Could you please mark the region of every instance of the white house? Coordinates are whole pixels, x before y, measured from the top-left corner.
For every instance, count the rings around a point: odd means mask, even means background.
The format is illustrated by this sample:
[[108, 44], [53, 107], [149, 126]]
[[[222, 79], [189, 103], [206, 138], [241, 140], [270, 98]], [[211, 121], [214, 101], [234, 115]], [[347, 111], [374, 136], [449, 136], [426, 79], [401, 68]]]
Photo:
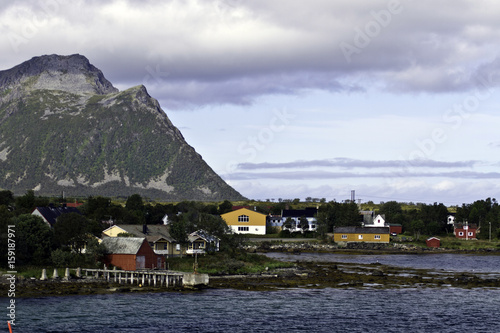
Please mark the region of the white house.
[[373, 218], [373, 220], [371, 224], [366, 224], [363, 226], [368, 227], [384, 227], [386, 226], [385, 217], [379, 214]]
[[[305, 217], [308, 222], [309, 227], [308, 230], [311, 231], [315, 231], [317, 228], [317, 217], [318, 209], [313, 207], [308, 207], [303, 210], [282, 210], [282, 217], [281, 222], [279, 226], [292, 232], [303, 231], [300, 227], [300, 219]], [[292, 220], [292, 224], [291, 228], [286, 228], [285, 224], [288, 218]]]

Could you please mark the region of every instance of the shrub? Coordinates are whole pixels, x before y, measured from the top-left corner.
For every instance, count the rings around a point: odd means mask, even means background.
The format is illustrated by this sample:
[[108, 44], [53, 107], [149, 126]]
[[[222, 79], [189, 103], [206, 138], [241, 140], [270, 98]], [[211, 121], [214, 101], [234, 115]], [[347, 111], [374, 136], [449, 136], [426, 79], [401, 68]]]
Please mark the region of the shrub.
[[68, 267], [72, 265], [75, 260], [75, 254], [72, 253], [61, 249], [57, 249], [53, 251], [52, 251], [51, 255], [52, 263], [53, 263], [55, 267]]

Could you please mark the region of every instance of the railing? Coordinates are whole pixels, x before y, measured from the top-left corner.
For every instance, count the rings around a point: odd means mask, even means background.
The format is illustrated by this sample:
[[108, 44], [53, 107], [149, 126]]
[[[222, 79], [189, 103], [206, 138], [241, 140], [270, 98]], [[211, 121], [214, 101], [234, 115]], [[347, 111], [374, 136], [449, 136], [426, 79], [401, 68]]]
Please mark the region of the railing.
[[[86, 278], [103, 279], [109, 282], [113, 282], [121, 284], [126, 283], [141, 285], [167, 287], [190, 287], [208, 284], [209, 278], [207, 274], [187, 273], [165, 270], [145, 270], [131, 271], [112, 269], [97, 269], [77, 268], [71, 270], [76, 271], [76, 277], [81, 279], [83, 270]], [[70, 269], [66, 268], [63, 280], [67, 281], [71, 279]], [[40, 280], [48, 280], [46, 269], [43, 269]], [[54, 269], [52, 279], [59, 279], [58, 269]]]
[[187, 249], [186, 252], [186, 254], [204, 254], [206, 253], [204, 249]]
[[133, 271], [101, 269], [82, 269], [87, 277], [90, 272], [95, 279], [103, 278], [109, 282], [112, 281], [116, 283], [120, 283], [140, 284], [143, 286], [147, 285], [171, 287], [178, 286], [183, 286], [183, 273], [168, 271]]

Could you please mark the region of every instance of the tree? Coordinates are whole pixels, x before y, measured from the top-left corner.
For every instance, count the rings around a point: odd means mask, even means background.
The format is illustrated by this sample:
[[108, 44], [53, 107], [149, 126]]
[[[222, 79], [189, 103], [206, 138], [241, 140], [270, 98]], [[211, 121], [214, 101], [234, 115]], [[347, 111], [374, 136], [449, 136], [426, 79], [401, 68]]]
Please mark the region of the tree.
[[283, 225], [283, 229], [286, 229], [291, 230], [295, 229], [295, 222], [291, 217], [287, 217]]
[[134, 194], [130, 196], [129, 196], [126, 202], [125, 207], [127, 210], [132, 211], [143, 211], [144, 209], [144, 205], [142, 197], [138, 194]]
[[16, 225], [16, 259], [19, 263], [26, 264], [36, 263], [39, 264], [48, 263], [53, 243], [53, 233], [49, 226], [38, 216], [28, 214], [24, 214], [12, 219], [11, 222]]
[[0, 191], [0, 206], [5, 205], [3, 206], [8, 206], [14, 203], [14, 197], [12, 192], [7, 190], [2, 190], [4, 191]]
[[394, 223], [394, 219], [397, 215], [402, 213], [402, 209], [401, 204], [395, 201], [391, 201], [384, 203], [380, 208], [379, 214], [385, 214], [385, 220], [390, 223]]
[[418, 241], [420, 237], [421, 233], [425, 227], [425, 225], [423, 221], [421, 220], [413, 220], [411, 223], [411, 227], [413, 231], [415, 239]]
[[298, 227], [302, 229], [303, 232], [309, 230], [309, 223], [306, 217], [305, 216], [301, 216], [299, 220], [299, 225]]
[[28, 190], [25, 195], [16, 198], [16, 209], [21, 210], [26, 213], [30, 213], [30, 212], [35, 206], [35, 198], [34, 191], [32, 190]]
[[86, 242], [89, 238], [88, 229], [88, 222], [85, 217], [77, 213], [67, 213], [59, 216], [54, 226], [54, 233], [55, 241], [61, 246], [70, 248], [78, 253], [85, 247]]
[[316, 231], [318, 235], [321, 239], [326, 239], [327, 235], [329, 229], [328, 216], [327, 212], [320, 210], [318, 213], [316, 222], [317, 226]]
[[218, 214], [221, 215], [232, 211], [233, 204], [230, 201], [226, 200], [220, 204], [218, 208]]

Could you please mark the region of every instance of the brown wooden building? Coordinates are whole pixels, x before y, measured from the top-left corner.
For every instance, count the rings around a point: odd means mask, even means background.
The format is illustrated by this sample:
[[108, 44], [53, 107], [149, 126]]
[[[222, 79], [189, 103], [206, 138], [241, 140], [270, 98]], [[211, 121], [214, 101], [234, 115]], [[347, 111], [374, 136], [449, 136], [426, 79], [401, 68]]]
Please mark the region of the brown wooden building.
[[435, 248], [439, 248], [440, 246], [440, 239], [436, 237], [431, 237], [427, 239], [426, 242], [427, 247]]
[[104, 263], [108, 265], [113, 265], [124, 270], [132, 270], [147, 269], [160, 268], [164, 267], [164, 260], [162, 256], [155, 253], [146, 240], [146, 238], [126, 237], [111, 237], [103, 239], [102, 243], [106, 248], [108, 252], [105, 258]]

